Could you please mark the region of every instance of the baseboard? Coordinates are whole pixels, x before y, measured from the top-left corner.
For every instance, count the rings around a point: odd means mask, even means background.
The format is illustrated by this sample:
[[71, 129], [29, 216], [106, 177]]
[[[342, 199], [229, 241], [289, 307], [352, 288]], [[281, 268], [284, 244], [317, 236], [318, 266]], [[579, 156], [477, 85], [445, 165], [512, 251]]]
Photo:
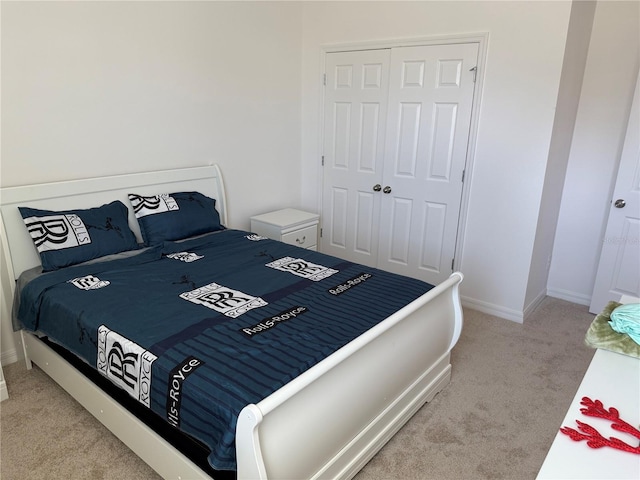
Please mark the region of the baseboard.
[[524, 312], [524, 317], [525, 321], [530, 316], [540, 303], [544, 300], [547, 295], [546, 290], [541, 292], [540, 293], [533, 301], [532, 301], [525, 307]]
[[7, 365], [17, 362], [19, 359], [18, 353], [16, 349], [15, 348], [10, 350], [5, 351], [0, 354], [0, 365], [4, 366]]
[[545, 292], [541, 292], [522, 312], [468, 297], [461, 296], [461, 301], [463, 306], [475, 310], [518, 323], [524, 323], [524, 319], [526, 319], [544, 299], [546, 295], [580, 305], [590, 306], [591, 301], [591, 297], [586, 295], [576, 293], [558, 289], [552, 289], [548, 288]]
[[6, 384], [7, 383], [4, 380], [0, 381], [0, 402], [5, 400], [9, 398], [8, 391]]
[[463, 306], [475, 310], [518, 323], [523, 323], [524, 319], [524, 313], [521, 311], [511, 309], [475, 299], [469, 297], [461, 296], [461, 302]]
[[581, 305], [589, 306], [591, 302], [591, 296], [561, 289], [547, 288], [547, 295], [551, 297], [557, 298], [563, 300], [569, 301], [569, 302]]

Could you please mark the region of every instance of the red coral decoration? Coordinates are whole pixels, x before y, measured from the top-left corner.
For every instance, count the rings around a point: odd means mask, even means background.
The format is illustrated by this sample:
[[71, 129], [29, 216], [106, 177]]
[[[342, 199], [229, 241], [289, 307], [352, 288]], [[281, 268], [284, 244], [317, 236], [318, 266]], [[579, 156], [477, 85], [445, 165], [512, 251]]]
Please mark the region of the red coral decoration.
[[[609, 447], [637, 454], [640, 454], [640, 445], [634, 447], [615, 437], [605, 438], [593, 427], [585, 423], [575, 420], [580, 431], [567, 427], [563, 427], [559, 430], [575, 441], [587, 440], [587, 445], [592, 448], [596, 448]], [[602, 418], [612, 422], [611, 427], [612, 429], [626, 433], [640, 439], [640, 430], [634, 427], [620, 418], [618, 410], [612, 407], [609, 410], [605, 409], [601, 401], [597, 400], [594, 401], [587, 397], [583, 397], [581, 403], [587, 408], [582, 408], [581, 412], [587, 416]]]

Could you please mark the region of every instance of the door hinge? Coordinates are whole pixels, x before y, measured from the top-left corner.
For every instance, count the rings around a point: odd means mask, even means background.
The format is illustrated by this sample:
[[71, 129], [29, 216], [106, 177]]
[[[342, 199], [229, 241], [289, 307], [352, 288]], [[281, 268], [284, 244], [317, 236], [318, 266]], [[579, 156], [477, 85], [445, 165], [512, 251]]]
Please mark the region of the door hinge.
[[326, 86], [327, 78], [326, 74], [327, 73], [323, 74], [323, 86]]
[[320, 228], [320, 235], [321, 239], [323, 235], [323, 230], [324, 229]]
[[462, 180], [461, 178], [462, 183], [464, 183], [465, 177], [465, 175], [466, 169], [463, 169], [462, 174]]
[[454, 264], [455, 258], [452, 258], [451, 265], [451, 270], [453, 273], [454, 269]]
[[325, 159], [323, 154], [321, 157], [321, 164], [323, 167], [325, 163]]
[[468, 71], [473, 72], [473, 82], [476, 83], [477, 70], [477, 66], [474, 66]]

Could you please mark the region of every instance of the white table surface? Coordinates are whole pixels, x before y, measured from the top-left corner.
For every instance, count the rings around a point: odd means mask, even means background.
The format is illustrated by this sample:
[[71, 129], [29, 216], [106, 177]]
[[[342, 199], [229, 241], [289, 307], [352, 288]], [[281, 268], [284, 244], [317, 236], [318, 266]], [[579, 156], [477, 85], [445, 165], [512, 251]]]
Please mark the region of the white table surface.
[[[610, 428], [611, 422], [600, 418], [586, 416], [580, 412], [582, 398], [586, 396], [594, 400], [600, 400], [606, 409], [614, 407], [619, 411], [620, 418], [635, 427], [640, 429], [640, 359], [604, 350], [598, 349], [569, 408], [562, 425], [578, 430], [576, 420], [586, 423], [597, 429], [606, 438], [614, 436], [633, 446], [637, 446], [640, 441], [627, 433], [616, 431]], [[537, 479], [640, 479], [640, 455], [605, 447], [597, 449], [588, 447], [585, 440], [577, 442], [558, 430], [556, 437], [538, 475]]]

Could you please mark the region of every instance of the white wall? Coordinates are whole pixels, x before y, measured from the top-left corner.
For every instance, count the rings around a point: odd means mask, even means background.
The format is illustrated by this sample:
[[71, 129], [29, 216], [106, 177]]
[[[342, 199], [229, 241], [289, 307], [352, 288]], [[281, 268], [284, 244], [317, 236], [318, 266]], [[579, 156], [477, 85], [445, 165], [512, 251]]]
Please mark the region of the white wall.
[[[294, 2], [1, 2], [2, 80], [2, 134], [0, 184], [6, 186], [217, 163], [221, 165], [229, 199], [230, 227], [249, 228], [249, 216], [285, 206], [298, 206], [301, 197], [300, 140], [301, 5]], [[2, 298], [2, 358], [5, 362], [14, 358], [17, 348], [6, 313], [8, 300]]]
[[[275, 206], [297, 204], [300, 196], [299, 138], [300, 100], [300, 5], [292, 2], [2, 2], [2, 186], [7, 186], [220, 162], [228, 187], [232, 225], [249, 227], [248, 216]], [[261, 200], [258, 204], [248, 191]]]
[[612, 192], [624, 138], [640, 61], [640, 2], [613, 2], [605, 1], [597, 4], [589, 51], [567, 171], [548, 282], [549, 295], [586, 305], [590, 303]]
[[317, 2], [305, 3], [303, 9], [303, 81], [302, 111], [303, 204], [312, 209], [319, 209], [321, 89], [321, 52], [323, 46], [444, 35], [489, 32], [489, 43], [484, 83], [475, 156], [473, 166], [465, 238], [460, 268], [465, 274], [462, 291], [466, 305], [518, 321], [523, 319], [526, 292], [556, 105], [571, 6], [571, 2]]
[[525, 301], [525, 315], [534, 309], [547, 293], [547, 281], [552, 259], [552, 253], [566, 171], [569, 158], [589, 47], [591, 33], [596, 7], [596, 1], [579, 1], [572, 4], [571, 14], [565, 51], [564, 60], [557, 105], [540, 209]]

